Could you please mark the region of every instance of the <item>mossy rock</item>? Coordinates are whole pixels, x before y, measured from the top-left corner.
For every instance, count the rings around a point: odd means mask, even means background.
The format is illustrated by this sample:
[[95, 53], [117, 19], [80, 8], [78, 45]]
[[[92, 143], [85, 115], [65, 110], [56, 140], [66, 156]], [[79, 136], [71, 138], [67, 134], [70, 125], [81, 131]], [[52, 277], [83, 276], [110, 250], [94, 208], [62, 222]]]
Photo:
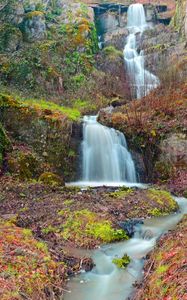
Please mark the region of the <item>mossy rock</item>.
[[172, 175], [173, 167], [169, 162], [165, 161], [166, 162], [162, 161], [159, 161], [155, 163], [155, 167], [154, 169], [158, 178], [163, 181], [170, 179], [171, 175]]
[[43, 12], [39, 11], [34, 11], [27, 13], [24, 20], [22, 28], [24, 35], [24, 40], [28, 41], [29, 42], [34, 42], [38, 40], [42, 40], [47, 37], [46, 30], [45, 16]]
[[41, 174], [39, 178], [39, 181], [47, 185], [54, 186], [60, 186], [64, 185], [64, 183], [63, 179], [59, 176], [53, 173], [49, 172], [44, 172], [46, 173]]
[[179, 208], [177, 203], [171, 195], [170, 193], [164, 190], [161, 190], [152, 188], [152, 189], [147, 190], [147, 195], [149, 200], [150, 198], [150, 201], [154, 201], [155, 205], [155, 207], [151, 209], [148, 209], [148, 213], [152, 216], [156, 216], [154, 217], [160, 216], [167, 215], [178, 210], [178, 208]]
[[7, 162], [8, 162], [8, 170], [12, 173], [19, 177], [22, 180], [36, 179], [41, 172], [42, 168], [41, 162], [40, 161], [36, 154], [29, 151], [23, 152], [25, 151], [18, 151], [20, 150], [13, 152], [9, 155]]
[[79, 210], [71, 212], [69, 207], [65, 209], [58, 212], [58, 218], [62, 217], [62, 224], [61, 228], [62, 232], [61, 234], [64, 239], [76, 243], [76, 245], [80, 245], [84, 244], [84, 246], [88, 247], [99, 242], [106, 243], [128, 239], [128, 237], [125, 231], [121, 229], [117, 229], [113, 228], [112, 223], [98, 215], [98, 214], [87, 209]]
[[20, 30], [11, 24], [6, 23], [2, 25], [0, 25], [0, 51], [3, 52], [12, 52], [16, 51], [19, 47], [22, 41], [22, 34]]
[[44, 13], [41, 11], [32, 11], [28, 13], [27, 13], [25, 18], [27, 19], [31, 19], [35, 17], [44, 17]]
[[105, 47], [103, 50], [104, 54], [109, 57], [109, 58], [114, 60], [118, 58], [122, 58], [123, 56], [123, 55], [122, 51], [120, 51], [113, 46], [107, 46], [109, 47]]

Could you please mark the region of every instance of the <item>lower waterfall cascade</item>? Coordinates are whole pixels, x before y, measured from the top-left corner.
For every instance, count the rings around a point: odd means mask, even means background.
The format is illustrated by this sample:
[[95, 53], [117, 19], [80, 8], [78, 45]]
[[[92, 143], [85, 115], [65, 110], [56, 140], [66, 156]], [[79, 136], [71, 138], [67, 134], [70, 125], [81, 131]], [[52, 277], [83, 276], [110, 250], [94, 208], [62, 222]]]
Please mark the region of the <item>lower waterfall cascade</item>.
[[134, 183], [137, 181], [136, 178], [135, 166], [130, 153], [127, 148], [127, 145], [125, 137], [122, 133], [114, 129], [104, 126], [97, 122], [97, 116], [85, 116], [83, 126], [82, 158], [82, 180], [85, 182], [101, 182], [105, 183], [110, 182], [129, 182]]
[[145, 68], [145, 60], [143, 50], [138, 53], [136, 40], [138, 33], [140, 36], [148, 26], [146, 22], [145, 13], [144, 9], [142, 4], [137, 3], [129, 6], [127, 14], [128, 21], [127, 26], [129, 30], [129, 34], [127, 38], [127, 42], [124, 49], [124, 57], [125, 63], [127, 67], [128, 76], [130, 81], [131, 93], [132, 97], [139, 99], [145, 96], [153, 89], [157, 87], [160, 83], [158, 77], [157, 77], [147, 70]]

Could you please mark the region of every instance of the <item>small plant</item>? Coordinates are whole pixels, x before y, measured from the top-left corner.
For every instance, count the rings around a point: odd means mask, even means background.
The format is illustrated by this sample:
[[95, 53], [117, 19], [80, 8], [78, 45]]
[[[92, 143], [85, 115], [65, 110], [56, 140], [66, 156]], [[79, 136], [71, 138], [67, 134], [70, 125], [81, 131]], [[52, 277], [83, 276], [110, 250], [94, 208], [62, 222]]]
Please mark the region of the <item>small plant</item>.
[[123, 57], [123, 53], [115, 48], [116, 47], [110, 46], [106, 47], [103, 49], [103, 51], [104, 53], [111, 58]]
[[131, 261], [129, 256], [126, 254], [121, 258], [115, 258], [111, 261], [119, 268], [126, 268], [127, 266], [130, 262]]
[[54, 227], [50, 225], [49, 226], [42, 229], [42, 233], [45, 234], [54, 233], [58, 231], [58, 228]]
[[162, 274], [166, 272], [168, 270], [168, 266], [166, 265], [160, 265], [156, 270], [156, 271], [158, 274]]
[[121, 188], [117, 191], [109, 193], [109, 196], [113, 198], [122, 198], [127, 196], [133, 193], [133, 190], [130, 188], [123, 187]]
[[64, 205], [67, 206], [71, 206], [74, 202], [74, 200], [70, 200], [68, 199], [64, 201]]

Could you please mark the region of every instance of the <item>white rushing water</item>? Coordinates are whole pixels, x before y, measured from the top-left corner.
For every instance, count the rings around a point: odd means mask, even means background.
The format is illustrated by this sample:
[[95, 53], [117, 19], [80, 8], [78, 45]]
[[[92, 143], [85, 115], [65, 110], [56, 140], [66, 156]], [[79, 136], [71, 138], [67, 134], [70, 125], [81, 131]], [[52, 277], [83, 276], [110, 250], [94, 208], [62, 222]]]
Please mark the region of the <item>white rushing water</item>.
[[146, 28], [148, 27], [146, 21], [144, 9], [142, 4], [130, 4], [127, 15], [128, 21], [127, 25], [129, 30], [129, 35], [127, 38], [127, 43], [124, 49], [124, 57], [130, 82], [132, 96], [139, 99], [148, 94], [152, 89], [156, 88], [159, 84], [159, 79], [149, 71], [145, 69], [145, 63], [144, 54], [142, 50], [139, 54], [137, 48], [137, 34], [141, 35]]
[[97, 184], [103, 183], [107, 184], [108, 183], [116, 182], [120, 183], [125, 182], [136, 183], [136, 175], [134, 163], [132, 159], [131, 155], [127, 148], [127, 144], [124, 135], [120, 132], [111, 128], [104, 126], [97, 122], [97, 116], [84, 116], [83, 132], [82, 153], [82, 181], [91, 183], [97, 182]]
[[[127, 300], [132, 292], [134, 282], [142, 277], [142, 271], [146, 254], [152, 250], [156, 243], [156, 240], [164, 233], [171, 229], [173, 229], [187, 211], [187, 199], [183, 198], [176, 198], [180, 208], [180, 212], [169, 216], [154, 218], [145, 220], [144, 225], [137, 226], [137, 227], [134, 237], [127, 241], [103, 246], [99, 249], [91, 252], [93, 259], [97, 266], [90, 272], [81, 274], [70, 281], [68, 287], [71, 292], [65, 294], [65, 300]], [[118, 269], [115, 264], [112, 263], [113, 258], [121, 257], [125, 254], [127, 254], [131, 257], [131, 262], [126, 269]]]

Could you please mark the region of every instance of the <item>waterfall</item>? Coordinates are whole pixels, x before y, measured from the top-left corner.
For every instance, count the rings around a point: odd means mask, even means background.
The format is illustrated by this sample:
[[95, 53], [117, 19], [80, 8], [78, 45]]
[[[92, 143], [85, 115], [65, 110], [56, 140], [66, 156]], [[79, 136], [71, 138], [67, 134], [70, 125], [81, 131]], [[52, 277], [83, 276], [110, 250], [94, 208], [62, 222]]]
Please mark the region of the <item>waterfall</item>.
[[137, 27], [138, 29], [140, 28], [142, 29], [148, 25], [146, 23], [145, 12], [142, 4], [137, 4], [139, 3], [130, 5], [127, 14], [127, 22], [128, 27]]
[[97, 116], [84, 116], [83, 132], [82, 153], [82, 159], [83, 171], [82, 178], [84, 182], [102, 182], [106, 183], [113, 182], [136, 182], [136, 176], [134, 163], [132, 159], [131, 154], [129, 153], [124, 135], [120, 132], [102, 125], [97, 122]]
[[142, 50], [139, 54], [137, 48], [137, 44], [136, 39], [139, 32], [140, 36], [147, 27], [144, 9], [142, 4], [130, 4], [127, 15], [128, 21], [127, 23], [129, 31], [130, 32], [124, 50], [124, 57], [127, 68], [127, 71], [129, 76], [131, 89], [132, 91], [132, 96], [133, 96], [139, 99], [148, 94], [152, 89], [156, 88], [159, 84], [159, 79], [149, 71], [145, 69], [145, 65], [144, 54]]

